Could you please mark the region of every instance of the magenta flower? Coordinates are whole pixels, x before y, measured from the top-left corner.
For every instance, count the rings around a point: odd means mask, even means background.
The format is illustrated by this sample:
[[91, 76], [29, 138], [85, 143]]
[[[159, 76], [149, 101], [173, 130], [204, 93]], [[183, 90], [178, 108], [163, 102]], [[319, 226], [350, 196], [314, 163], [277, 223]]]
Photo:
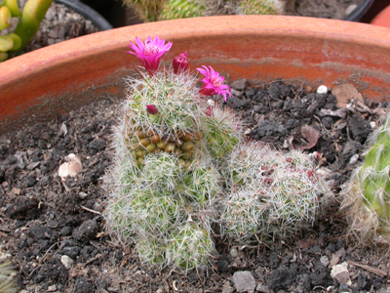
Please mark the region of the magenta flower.
[[184, 53], [180, 54], [180, 56], [175, 57], [172, 63], [173, 65], [175, 75], [176, 74], [179, 72], [183, 72], [188, 69], [189, 63], [187, 59], [187, 52], [185, 51]]
[[171, 49], [172, 45], [171, 41], [165, 44], [165, 39], [160, 40], [157, 35], [153, 41], [149, 35], [147, 39], [144, 44], [137, 36], [136, 38], [136, 45], [130, 41], [131, 45], [128, 46], [134, 51], [127, 51], [127, 53], [133, 54], [141, 60], [146, 70], [149, 74], [153, 74], [158, 69], [160, 60], [163, 55]]
[[203, 69], [201, 68], [197, 68], [198, 71], [206, 77], [201, 80], [204, 82], [199, 92], [204, 95], [207, 96], [211, 96], [217, 94], [219, 95], [222, 94], [226, 103], [227, 99], [226, 94], [228, 94], [230, 98], [232, 95], [229, 86], [225, 85], [222, 84], [224, 80], [224, 77], [219, 75], [219, 73], [215, 71], [214, 70], [210, 65], [209, 67], [202, 65]]
[[149, 114], [154, 115], [158, 114], [159, 111], [158, 110], [156, 106], [154, 105], [146, 105], [146, 109]]

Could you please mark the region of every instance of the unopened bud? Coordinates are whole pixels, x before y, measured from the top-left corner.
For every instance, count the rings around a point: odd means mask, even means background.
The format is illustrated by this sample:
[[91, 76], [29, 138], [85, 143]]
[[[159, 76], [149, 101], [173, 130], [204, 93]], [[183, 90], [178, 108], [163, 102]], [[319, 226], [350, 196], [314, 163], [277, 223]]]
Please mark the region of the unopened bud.
[[176, 74], [184, 71], [188, 69], [189, 63], [187, 59], [187, 55], [186, 50], [184, 53], [180, 54], [180, 56], [174, 58], [173, 63], [174, 73]]
[[146, 105], [146, 109], [149, 114], [154, 115], [158, 114], [159, 111], [158, 110], [156, 106], [154, 105]]

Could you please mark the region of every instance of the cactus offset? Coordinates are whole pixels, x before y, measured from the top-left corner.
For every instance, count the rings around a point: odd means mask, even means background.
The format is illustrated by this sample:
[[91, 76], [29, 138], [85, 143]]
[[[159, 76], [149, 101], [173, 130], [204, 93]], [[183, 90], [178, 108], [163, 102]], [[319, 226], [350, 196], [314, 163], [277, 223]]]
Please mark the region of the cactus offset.
[[364, 163], [359, 166], [354, 170], [350, 180], [343, 190], [344, 199], [341, 207], [350, 209], [349, 216], [350, 226], [351, 232], [364, 242], [368, 239], [378, 242], [390, 243], [390, 208], [389, 204], [390, 194], [390, 114], [387, 114], [382, 126], [375, 130], [369, 140], [369, 146], [365, 153]]
[[314, 222], [318, 210], [320, 195], [328, 192], [324, 179], [315, 174], [313, 164], [307, 155], [297, 151], [292, 151], [286, 154], [272, 150], [269, 146], [258, 143], [246, 143], [238, 146], [233, 152], [224, 171], [224, 175], [227, 179], [227, 183], [230, 188], [230, 192], [222, 203], [221, 222], [223, 232], [240, 243], [256, 240], [266, 241], [277, 239], [284, 239], [293, 237], [300, 231]]

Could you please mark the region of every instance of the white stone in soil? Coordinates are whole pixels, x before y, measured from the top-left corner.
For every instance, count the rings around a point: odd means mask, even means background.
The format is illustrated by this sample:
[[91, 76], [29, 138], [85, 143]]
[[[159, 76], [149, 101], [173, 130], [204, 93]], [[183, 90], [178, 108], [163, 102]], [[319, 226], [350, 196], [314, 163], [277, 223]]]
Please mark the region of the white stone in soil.
[[231, 256], [235, 258], [238, 256], [238, 250], [237, 249], [233, 247], [230, 251]]
[[81, 172], [82, 168], [82, 164], [80, 159], [74, 154], [70, 154], [64, 159], [68, 161], [69, 162], [64, 163], [59, 167], [58, 171], [58, 175], [63, 179], [67, 177], [68, 176], [74, 177], [79, 173]]
[[360, 154], [356, 154], [352, 156], [349, 161], [349, 164], [355, 164], [358, 160], [360, 156], [358, 155]]
[[333, 266], [330, 274], [332, 278], [337, 280], [339, 283], [340, 284], [347, 283], [347, 284], [351, 283], [350, 278], [350, 274], [348, 270], [348, 264], [345, 262], [342, 263], [334, 266]]
[[320, 258], [320, 262], [326, 267], [328, 266], [330, 262], [327, 256], [323, 256]]
[[322, 85], [318, 87], [317, 90], [317, 94], [326, 94], [328, 92], [328, 88], [324, 85]]
[[65, 255], [64, 255], [62, 256], [61, 257], [61, 262], [64, 266], [66, 269], [70, 269], [74, 262], [69, 256]]
[[239, 271], [234, 273], [233, 278], [234, 285], [238, 293], [239, 292], [254, 292], [255, 289], [257, 284], [251, 272], [247, 271]]

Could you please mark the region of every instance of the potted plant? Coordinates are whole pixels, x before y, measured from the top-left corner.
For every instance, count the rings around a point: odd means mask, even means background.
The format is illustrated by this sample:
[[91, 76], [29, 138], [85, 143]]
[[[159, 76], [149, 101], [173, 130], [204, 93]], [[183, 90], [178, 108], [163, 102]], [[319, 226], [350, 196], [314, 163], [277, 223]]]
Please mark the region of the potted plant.
[[[122, 54], [127, 50], [128, 40], [134, 42], [136, 36], [145, 40], [150, 35], [163, 37], [175, 44], [166, 55], [169, 60], [187, 51], [192, 69], [205, 64], [209, 65], [232, 81], [244, 77], [254, 82], [269, 81], [276, 78], [305, 80], [313, 85], [340, 83], [347, 81], [355, 84], [359, 91], [377, 101], [385, 101], [389, 95], [388, 80], [390, 72], [386, 65], [390, 58], [387, 52], [389, 46], [388, 29], [361, 24], [357, 24], [340, 21], [274, 16], [226, 16], [222, 17], [197, 18], [144, 24], [98, 33], [58, 44], [6, 61], [0, 65], [1, 117], [1, 132], [5, 133], [19, 129], [25, 125], [49, 119], [61, 113], [66, 113], [100, 97], [110, 95], [118, 97], [124, 97], [124, 77], [137, 73], [139, 62], [135, 56]], [[99, 227], [86, 221], [87, 231], [97, 231]], [[179, 32], [172, 28], [180, 28]]]

